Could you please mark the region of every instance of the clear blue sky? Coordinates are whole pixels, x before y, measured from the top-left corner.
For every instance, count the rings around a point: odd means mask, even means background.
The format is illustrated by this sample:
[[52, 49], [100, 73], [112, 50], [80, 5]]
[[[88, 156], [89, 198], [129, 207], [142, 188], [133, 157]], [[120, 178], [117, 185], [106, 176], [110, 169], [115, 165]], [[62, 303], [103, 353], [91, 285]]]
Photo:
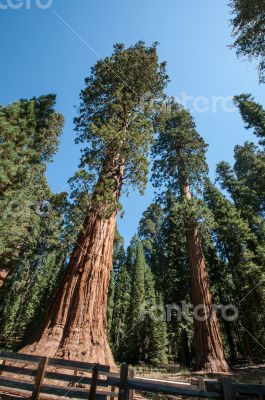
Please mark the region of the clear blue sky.
[[[264, 86], [259, 86], [255, 65], [237, 59], [234, 51], [227, 47], [232, 41], [230, 34], [228, 0], [57, 0], [53, 0], [52, 7], [46, 10], [37, 8], [38, 3], [45, 5], [49, 0], [0, 0], [1, 64], [0, 85], [0, 103], [5, 105], [20, 98], [27, 98], [53, 92], [57, 94], [57, 110], [64, 114], [66, 122], [59, 150], [47, 173], [49, 183], [55, 192], [67, 190], [66, 181], [76, 170], [79, 159], [79, 148], [74, 143], [73, 118], [76, 114], [74, 106], [78, 105], [84, 78], [89, 75], [91, 66], [97, 61], [97, 56], [104, 57], [110, 54], [114, 43], [122, 42], [129, 46], [139, 40], [143, 40], [148, 44], [158, 40], [160, 61], [166, 60], [171, 81], [168, 88], [168, 95], [180, 97], [182, 92], [195, 98], [197, 102], [188, 101], [187, 106], [193, 108], [206, 106], [199, 97], [206, 97], [210, 103], [206, 112], [193, 111], [199, 132], [210, 146], [207, 155], [212, 178], [216, 163], [223, 159], [232, 162], [234, 145], [252, 139], [252, 135], [244, 129], [238, 113], [225, 111], [219, 101], [214, 112], [212, 96], [223, 96], [227, 98], [242, 92], [251, 92], [262, 104]], [[119, 228], [127, 244], [135, 232], [142, 213], [152, 201], [153, 192], [150, 184], [143, 198], [136, 193], [122, 199], [125, 213], [123, 220], [119, 220]], [[1, 7], [7, 3], [11, 5], [21, 3], [23, 7], [19, 9]], [[231, 108], [231, 101], [226, 104]]]

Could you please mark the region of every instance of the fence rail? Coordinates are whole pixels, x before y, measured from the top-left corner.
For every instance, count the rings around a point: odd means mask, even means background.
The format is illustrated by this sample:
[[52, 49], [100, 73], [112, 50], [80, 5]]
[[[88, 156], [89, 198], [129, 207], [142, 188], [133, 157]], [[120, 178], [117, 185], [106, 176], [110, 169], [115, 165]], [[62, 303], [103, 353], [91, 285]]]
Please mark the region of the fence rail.
[[229, 400], [238, 399], [265, 400], [265, 385], [258, 385], [232, 382], [231, 378], [225, 377], [218, 380], [201, 379], [192, 379], [192, 382], [175, 382], [137, 377], [134, 376], [134, 371], [125, 364], [121, 366], [120, 374], [111, 373], [109, 366], [104, 365], [36, 356], [0, 351], [0, 395], [0, 399], [7, 400], [11, 399], [15, 400], [20, 398], [36, 400], [41, 399], [57, 399], [61, 397], [75, 399], [100, 400], [116, 400], [133, 400], [135, 391], [154, 393], [160, 393], [171, 396], [175, 396]]

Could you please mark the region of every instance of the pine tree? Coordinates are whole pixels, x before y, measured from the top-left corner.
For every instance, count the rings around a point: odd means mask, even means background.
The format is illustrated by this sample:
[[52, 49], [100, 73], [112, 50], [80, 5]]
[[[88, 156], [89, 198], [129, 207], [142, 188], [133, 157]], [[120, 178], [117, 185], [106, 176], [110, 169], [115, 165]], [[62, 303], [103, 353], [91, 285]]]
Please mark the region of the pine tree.
[[[117, 320], [121, 317], [116, 315], [116, 319], [114, 320], [115, 305], [115, 301], [119, 302], [121, 300], [116, 298], [116, 294], [120, 285], [118, 281], [119, 277], [119, 273], [125, 264], [126, 260], [124, 245], [124, 240], [117, 228], [116, 231], [114, 240], [113, 257], [113, 269], [111, 272], [109, 288], [108, 297], [108, 325], [109, 339], [111, 347], [113, 346], [112, 340], [117, 341], [115, 337], [117, 335], [112, 331], [115, 331], [117, 323], [118, 324]], [[124, 282], [125, 287], [127, 287], [126, 279]], [[126, 301], [125, 300], [122, 295], [122, 300]], [[121, 289], [123, 289], [123, 286], [121, 286]], [[120, 292], [118, 298], [121, 294]]]
[[127, 334], [128, 330], [130, 329], [127, 324], [128, 320], [128, 316], [130, 309], [131, 280], [128, 272], [126, 264], [123, 264], [119, 270], [115, 287], [114, 305], [112, 322], [110, 335], [111, 339], [112, 350], [116, 360], [122, 362], [126, 362], [127, 351], [126, 347], [127, 339], [123, 340]]
[[[155, 283], [154, 276], [150, 268], [146, 263], [142, 242], [138, 238], [133, 268], [130, 269], [131, 273], [131, 283], [130, 304], [127, 315], [127, 326], [129, 330], [126, 339], [126, 360], [134, 364], [141, 362], [158, 365], [167, 364], [168, 360], [167, 356], [168, 350], [167, 328], [166, 324], [163, 301], [161, 295], [157, 296], [155, 289]], [[133, 237], [133, 246], [137, 238]]]
[[[181, 196], [187, 249], [191, 280], [191, 290], [193, 306], [203, 305], [207, 312], [211, 311], [212, 300], [205, 260], [202, 249], [201, 238], [198, 221], [203, 218], [200, 204], [192, 194], [192, 190], [198, 192], [203, 184], [207, 170], [205, 158], [206, 145], [195, 129], [195, 125], [189, 113], [172, 100], [166, 112], [162, 112], [158, 125], [159, 135], [154, 147], [154, 154], [156, 158], [154, 162], [154, 173], [153, 178], [156, 185], [160, 186], [166, 183], [166, 187], [171, 189]], [[215, 372], [227, 371], [228, 367], [224, 357], [224, 351], [218, 321], [215, 315], [211, 313], [210, 317], [203, 321], [199, 321], [194, 317], [194, 327], [196, 350], [196, 364], [197, 368]]]
[[[208, 181], [206, 188], [205, 198], [214, 215], [216, 224], [213, 231], [213, 235], [217, 251], [222, 262], [222, 276], [219, 289], [221, 296], [222, 303], [227, 304], [233, 304], [240, 308], [240, 312], [239, 321], [236, 322], [236, 327], [241, 330], [239, 323], [243, 325], [249, 331], [256, 331], [256, 324], [259, 320], [261, 329], [264, 325], [260, 312], [261, 306], [263, 309], [264, 295], [262, 287], [259, 283], [264, 277], [262, 265], [258, 265], [256, 256], [252, 249], [256, 239], [247, 222], [243, 219], [233, 203], [227, 199]], [[238, 342], [238, 348], [243, 355], [249, 346], [246, 345], [247, 339], [242, 344]], [[253, 318], [249, 319], [249, 312], [250, 306], [252, 311]], [[241, 332], [242, 338], [246, 337], [245, 333]]]
[[[189, 322], [184, 320], [178, 321], [178, 316], [174, 307], [176, 305], [181, 306], [182, 301], [190, 302], [190, 289], [185, 241], [185, 234], [181, 212], [178, 201], [172, 193], [168, 192], [163, 196], [159, 198], [159, 203], [152, 203], [143, 214], [139, 226], [139, 235], [142, 240], [145, 252], [147, 262], [151, 267], [154, 274], [155, 283], [157, 291], [160, 292], [160, 302], [163, 295], [165, 303], [169, 308], [168, 312], [170, 317], [167, 322], [169, 355], [176, 361], [180, 361], [182, 365], [186, 366], [190, 364], [189, 338], [192, 330]], [[172, 313], [169, 309], [173, 306]], [[162, 333], [161, 337], [165, 337]]]
[[143, 344], [143, 353], [142, 358], [145, 362], [157, 365], [168, 364], [168, 359], [167, 355], [168, 351], [167, 347], [168, 343], [167, 332], [166, 318], [164, 304], [161, 295], [157, 295], [155, 291], [155, 283], [153, 274], [149, 266], [145, 263], [145, 308], [143, 318], [142, 330]]
[[131, 330], [127, 338], [127, 357], [131, 363], [135, 364], [142, 360], [143, 362], [144, 349], [143, 336], [143, 325], [144, 323], [143, 319], [145, 308], [145, 271], [146, 267], [142, 243], [139, 240], [136, 251], [135, 263], [133, 267], [132, 275], [132, 280], [130, 298], [130, 303], [129, 312], [127, 316], [127, 326], [131, 326]]
[[[235, 162], [232, 166], [225, 162], [219, 163], [217, 167], [217, 176], [222, 188], [228, 191], [233, 203], [221, 199], [221, 195], [211, 189], [211, 195], [216, 197], [211, 206], [222, 204], [219, 208], [219, 240], [222, 231], [222, 247], [223, 256], [228, 262], [231, 267], [237, 300], [240, 304], [240, 322], [247, 330], [238, 329], [236, 340], [240, 352], [245, 356], [250, 357], [259, 355], [260, 351], [256, 348], [256, 343], [251, 343], [252, 339], [247, 332], [257, 332], [260, 339], [263, 334], [263, 318], [259, 311], [264, 305], [264, 292], [263, 287], [260, 283], [265, 279], [263, 271], [265, 243], [264, 198], [265, 171], [264, 144], [264, 111], [261, 105], [255, 103], [253, 97], [243, 94], [235, 97], [235, 103], [238, 107], [246, 128], [252, 129], [254, 134], [259, 138], [259, 146], [248, 141], [243, 145], [237, 145], [234, 150]], [[255, 317], [250, 319], [248, 315], [250, 305]]]

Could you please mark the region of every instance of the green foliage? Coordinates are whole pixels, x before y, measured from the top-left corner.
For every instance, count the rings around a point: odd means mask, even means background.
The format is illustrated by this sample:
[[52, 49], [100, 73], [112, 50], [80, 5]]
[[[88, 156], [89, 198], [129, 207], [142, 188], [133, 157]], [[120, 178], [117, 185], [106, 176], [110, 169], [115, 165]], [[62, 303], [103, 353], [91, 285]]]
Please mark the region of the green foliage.
[[200, 186], [208, 170], [205, 158], [205, 155], [207, 146], [196, 130], [194, 121], [189, 112], [180, 105], [171, 100], [169, 103], [168, 111], [164, 112], [162, 111], [157, 119], [157, 122], [159, 134], [153, 148], [153, 154], [155, 158], [153, 170], [153, 182], [156, 187], [161, 187], [164, 183], [168, 189], [180, 193], [181, 191], [180, 187], [188, 181], [190, 186], [197, 191], [201, 190]]
[[[113, 269], [111, 272], [110, 282], [108, 296], [108, 326], [109, 338], [111, 345], [113, 340], [120, 340], [120, 327], [122, 315], [123, 309], [121, 312], [117, 309], [115, 309], [115, 306], [121, 307], [121, 303], [126, 303], [126, 296], [124, 296], [124, 292], [120, 292], [120, 289], [126, 288], [128, 289], [129, 282], [127, 282], [126, 271], [122, 270], [125, 264], [126, 257], [124, 247], [124, 241], [118, 230], [116, 228], [113, 250]], [[115, 317], [115, 327], [113, 321], [113, 317]], [[125, 332], [121, 328], [122, 336]], [[126, 305], [124, 309], [127, 309]]]
[[261, 137], [260, 144], [265, 145], [265, 111], [259, 103], [255, 102], [253, 97], [249, 94], [243, 94], [234, 97], [234, 101], [236, 105], [239, 109], [241, 116], [246, 125], [246, 129], [253, 129], [254, 134], [260, 139]]
[[115, 286], [114, 305], [113, 315], [112, 322], [110, 329], [110, 334], [111, 340], [112, 350], [117, 360], [122, 362], [126, 361], [126, 338], [128, 330], [127, 323], [127, 319], [130, 307], [130, 303], [131, 281], [126, 265], [122, 265], [119, 272]]
[[[115, 293], [115, 304], [112, 325], [112, 339], [113, 347], [117, 360], [130, 362], [137, 365], [140, 361], [152, 364], [167, 364], [167, 327], [164, 318], [164, 307], [161, 296], [157, 296], [155, 289], [155, 285], [154, 276], [150, 268], [146, 263], [142, 243], [134, 237], [128, 252], [134, 252], [134, 256], [126, 258], [133, 264], [122, 266], [119, 272]], [[120, 339], [124, 337], [124, 341]]]
[[[212, 262], [211, 280], [216, 289], [219, 300], [221, 303], [237, 305], [240, 309], [239, 319], [234, 324], [230, 324], [228, 333], [236, 338], [236, 330], [242, 330], [240, 324], [253, 333], [256, 329], [256, 320], [263, 326], [260, 310], [263, 305], [265, 300], [264, 295], [264, 290], [260, 284], [264, 279], [263, 266], [259, 262], [255, 249], [257, 244], [257, 240], [250, 227], [247, 221], [243, 219], [240, 212], [232, 202], [224, 197], [222, 193], [209, 182], [206, 187], [205, 198], [214, 215], [215, 221], [215, 225], [212, 231], [213, 240], [219, 260], [214, 266]], [[237, 346], [239, 352], [243, 353], [242, 343], [233, 343], [233, 347]], [[261, 352], [253, 342], [252, 349], [253, 352]], [[231, 352], [232, 337], [227, 336], [227, 339], [229, 343]], [[252, 315], [254, 318], [249, 319], [249, 311], [250, 307]], [[263, 331], [255, 335], [261, 339]], [[245, 332], [241, 332], [244, 346]], [[236, 356], [232, 354], [233, 358]]]
[[125, 49], [124, 45], [118, 44], [114, 46], [114, 51], [111, 56], [99, 61], [92, 69], [90, 77], [86, 78], [85, 83], [86, 87], [81, 93], [81, 105], [79, 111], [79, 116], [75, 119], [77, 135], [76, 142], [84, 144], [80, 167], [85, 169], [89, 164], [89, 169], [94, 171], [99, 176], [93, 191], [93, 206], [100, 208], [102, 202], [107, 205], [110, 213], [118, 207], [116, 195], [114, 191], [117, 180], [116, 170], [122, 171], [122, 182], [125, 188], [131, 185], [143, 193], [147, 181], [148, 165], [148, 160], [147, 156], [150, 145], [153, 139], [152, 108], [146, 106], [147, 99], [154, 101], [162, 96], [162, 91], [168, 80], [165, 70], [165, 63], [159, 64], [156, 51], [156, 44], [147, 48], [143, 42], [138, 42], [135, 46]]
[[[263, 286], [264, 276], [265, 227], [264, 214], [264, 184], [265, 162], [263, 146], [264, 128], [264, 110], [259, 104], [255, 103], [250, 95], [241, 95], [234, 98], [247, 129], [253, 129], [253, 133], [260, 139], [260, 146], [247, 142], [241, 146], [237, 145], [234, 150], [235, 162], [232, 166], [225, 162], [219, 163], [217, 167], [217, 176], [222, 188], [226, 190], [233, 201], [225, 199], [223, 195], [209, 184], [207, 188], [206, 199], [215, 216], [216, 225], [214, 229], [214, 238], [218, 253], [221, 259], [221, 264], [224, 269], [223, 284], [229, 285], [229, 291], [219, 288], [218, 290], [230, 295], [230, 301], [240, 304], [240, 323], [250, 332], [255, 333], [256, 340], [262, 340], [264, 333], [264, 321], [260, 309], [264, 307], [265, 295]], [[251, 339], [247, 333], [239, 326], [236, 330], [241, 332], [242, 341], [240, 343], [233, 333], [233, 326], [230, 335], [230, 346], [231, 339], [235, 341], [234, 346], [240, 354], [249, 356], [251, 347], [253, 357], [260, 357], [261, 351], [256, 342], [250, 343]], [[249, 318], [249, 311], [250, 307], [253, 317]]]
[[141, 219], [139, 223], [138, 233], [143, 245], [145, 256], [147, 262], [151, 267], [152, 271], [155, 273], [157, 262], [158, 264], [159, 252], [159, 244], [161, 240], [160, 233], [164, 218], [163, 209], [160, 204], [156, 203], [152, 203], [143, 214]]
[[128, 336], [128, 356], [130, 361], [134, 364], [139, 362], [143, 355], [143, 334], [142, 329], [143, 325], [142, 322], [144, 310], [145, 298], [145, 270], [146, 266], [142, 244], [139, 242], [137, 246], [136, 252], [135, 263], [133, 267], [132, 276], [132, 282], [130, 296], [130, 309], [129, 313], [127, 317], [128, 321], [128, 327], [129, 325], [133, 328]]
[[25, 242], [28, 238], [32, 225], [38, 224], [40, 217], [40, 210], [43, 204], [49, 200], [51, 195], [44, 176], [47, 162], [51, 160], [57, 148], [63, 124], [63, 117], [54, 111], [55, 98], [54, 94], [28, 100], [21, 100], [6, 107], [0, 107], [0, 128], [1, 132], [0, 155], [0, 185], [1, 191], [0, 195], [1, 209], [0, 238], [0, 254], [1, 268], [9, 270], [18, 259], [21, 252], [25, 246]]
[[233, 35], [235, 40], [232, 46], [235, 48], [238, 56], [246, 56], [249, 60], [256, 59], [259, 61], [258, 71], [259, 71], [260, 82], [264, 82], [265, 60], [264, 56], [265, 52], [265, 21], [264, 17], [265, 11], [265, 5], [263, 0], [252, 0], [251, 2], [247, 0], [233, 0], [229, 3], [233, 14], [233, 18], [231, 21], [233, 29]]
[[124, 246], [124, 240], [117, 229], [116, 229], [114, 241], [113, 254], [113, 263], [114, 277], [116, 278], [122, 266], [125, 264], [126, 260], [126, 256]]
[[[263, 343], [265, 322], [263, 312], [265, 304], [264, 282], [265, 248], [265, 152], [265, 110], [248, 94], [242, 94], [234, 98], [246, 128], [251, 129], [258, 139], [258, 143], [247, 142], [234, 148], [234, 166], [223, 161], [217, 165], [217, 178], [220, 188], [211, 183], [207, 177], [206, 144], [197, 131], [191, 114], [170, 98], [166, 99], [163, 93], [168, 78], [165, 72], [165, 63], [159, 63], [155, 44], [148, 48], [142, 41], [127, 49], [121, 44], [115, 45], [111, 56], [97, 62], [86, 81], [76, 122], [77, 142], [83, 145], [81, 161], [77, 174], [69, 180], [71, 190], [69, 201], [65, 193], [54, 195], [49, 188], [45, 175], [47, 166], [56, 152], [64, 118], [54, 110], [55, 96], [49, 95], [29, 100], [21, 100], [6, 107], [0, 107], [0, 199], [1, 203], [0, 246], [1, 271], [8, 271], [8, 276], [1, 291], [0, 315], [1, 319], [0, 343], [3, 348], [17, 349], [29, 339], [32, 333], [37, 334], [45, 318], [78, 235], [83, 228], [83, 222], [91, 210], [97, 210], [103, 218], [120, 208], [119, 200], [122, 190], [128, 192], [130, 185], [143, 193], [148, 177], [148, 156], [151, 145], [154, 159], [152, 179], [155, 187], [160, 189], [160, 194], [143, 214], [139, 224], [138, 236], [134, 235], [126, 252], [122, 236], [116, 231], [113, 252], [113, 263], [108, 296], [108, 331], [110, 343], [117, 361], [158, 365], [165, 365], [172, 361], [187, 366], [192, 362], [194, 335], [192, 323], [172, 312], [170, 320], [165, 318], [165, 307], [191, 302], [191, 294], [186, 237], [187, 232], [193, 226], [198, 226], [215, 302], [238, 305], [240, 310], [238, 320], [232, 323], [221, 319], [226, 354], [233, 361], [241, 357], [261, 358], [264, 354], [259, 346], [246, 331], [251, 332], [259, 342]], [[264, 81], [264, 10], [261, 0], [255, 0], [253, 4], [243, 0], [234, 0], [232, 4], [235, 17], [233, 21], [238, 53], [261, 58], [260, 75]], [[159, 107], [165, 98], [167, 103], [165, 107]], [[154, 142], [154, 132], [158, 133]]]
[[163, 299], [161, 295], [157, 297], [155, 290], [155, 283], [153, 274], [149, 266], [147, 264], [145, 267], [145, 307], [142, 327], [141, 331], [142, 337], [142, 355], [141, 359], [147, 363], [158, 365], [168, 364], [168, 359], [167, 355], [168, 351], [167, 348], [168, 344], [166, 318]]
[[8, 272], [8, 276], [1, 291], [1, 341], [2, 345], [11, 349], [16, 348], [28, 336], [32, 329], [37, 330], [47, 312], [51, 298], [57, 286], [59, 276], [65, 260], [65, 244], [62, 239], [61, 225], [67, 207], [66, 194], [54, 196], [50, 190], [45, 177], [47, 162], [51, 161], [57, 148], [64, 118], [54, 110], [55, 100], [54, 94], [28, 100], [22, 100], [0, 109], [0, 122], [2, 137], [0, 150], [2, 155], [0, 166], [1, 176], [1, 196], [0, 253], [1, 268]]

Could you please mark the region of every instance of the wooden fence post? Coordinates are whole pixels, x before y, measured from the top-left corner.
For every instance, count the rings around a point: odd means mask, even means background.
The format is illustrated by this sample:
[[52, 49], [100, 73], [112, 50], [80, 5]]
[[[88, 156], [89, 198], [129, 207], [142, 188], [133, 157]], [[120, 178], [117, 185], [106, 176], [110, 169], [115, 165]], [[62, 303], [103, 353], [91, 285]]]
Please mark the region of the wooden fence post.
[[223, 393], [223, 399], [226, 400], [233, 400], [234, 396], [232, 382], [231, 378], [227, 377], [222, 377], [221, 380], [222, 389]]
[[[128, 376], [129, 379], [134, 379], [135, 374], [133, 369], [129, 369]], [[134, 391], [133, 389], [129, 389], [129, 400], [133, 400], [134, 398]]]
[[95, 400], [96, 398], [96, 393], [98, 380], [99, 374], [99, 364], [95, 364], [94, 368], [93, 366], [92, 377], [92, 381], [90, 386], [89, 395], [89, 400]]
[[31, 399], [34, 400], [38, 400], [41, 388], [45, 373], [45, 369], [48, 362], [48, 358], [47, 357], [43, 357], [38, 366], [36, 379], [33, 387]]
[[128, 378], [128, 364], [125, 364], [125, 363], [121, 365], [120, 376], [119, 392], [118, 396], [118, 400], [129, 400]]
[[113, 395], [114, 396], [110, 396], [110, 400], [115, 400], [114, 393], [115, 395], [115, 386], [111, 386], [111, 392]]
[[[0, 365], [5, 365], [6, 364], [6, 360], [0, 360]], [[2, 371], [0, 371], [0, 375], [2, 375]]]

